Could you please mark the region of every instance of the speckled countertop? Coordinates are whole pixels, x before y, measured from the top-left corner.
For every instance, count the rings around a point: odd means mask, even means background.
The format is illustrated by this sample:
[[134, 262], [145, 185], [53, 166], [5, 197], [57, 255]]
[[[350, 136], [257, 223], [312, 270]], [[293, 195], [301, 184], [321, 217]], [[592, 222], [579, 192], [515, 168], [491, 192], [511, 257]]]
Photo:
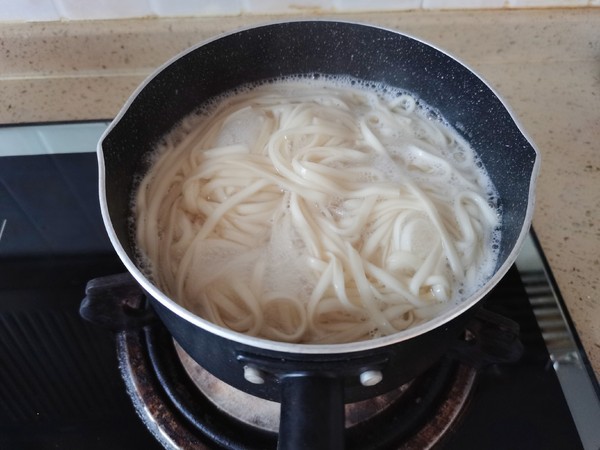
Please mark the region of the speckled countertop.
[[[418, 12], [335, 15], [342, 19], [382, 25], [419, 37], [453, 54], [480, 74], [504, 97], [540, 151], [542, 158], [534, 226], [576, 327], [597, 375], [600, 369], [600, 8], [558, 10]], [[112, 118], [138, 84], [159, 65], [183, 49], [222, 32], [284, 17], [241, 16], [222, 18], [151, 19], [96, 22], [61, 22], [18, 24], [0, 24], [0, 123], [15, 123]]]

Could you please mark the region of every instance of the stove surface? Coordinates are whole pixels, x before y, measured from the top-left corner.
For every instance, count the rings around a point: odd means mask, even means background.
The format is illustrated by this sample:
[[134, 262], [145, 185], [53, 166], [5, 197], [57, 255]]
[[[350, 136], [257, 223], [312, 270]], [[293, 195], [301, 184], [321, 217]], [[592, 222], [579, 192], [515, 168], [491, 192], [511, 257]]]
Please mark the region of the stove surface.
[[[119, 370], [114, 336], [110, 332], [82, 320], [78, 312], [87, 281], [96, 277], [125, 271], [106, 236], [98, 205], [95, 145], [107, 122], [0, 128], [0, 448], [19, 449], [59, 448], [64, 449], [103, 449], [162, 448], [135, 411]], [[600, 392], [554, 283], [532, 234], [516, 265], [486, 303], [486, 307], [506, 315], [520, 324], [525, 353], [517, 364], [493, 366], [481, 371], [466, 412], [442, 448], [535, 449], [600, 449]]]

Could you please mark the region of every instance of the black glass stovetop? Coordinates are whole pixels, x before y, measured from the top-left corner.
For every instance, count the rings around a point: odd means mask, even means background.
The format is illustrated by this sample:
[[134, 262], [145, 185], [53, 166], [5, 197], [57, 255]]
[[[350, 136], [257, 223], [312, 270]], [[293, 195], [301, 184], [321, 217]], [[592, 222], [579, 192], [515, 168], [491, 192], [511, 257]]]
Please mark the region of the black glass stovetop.
[[[88, 279], [125, 271], [106, 236], [99, 209], [97, 189], [97, 163], [95, 149], [85, 138], [75, 152], [55, 153], [24, 151], [15, 145], [31, 145], [29, 140], [15, 141], [14, 136], [29, 132], [29, 127], [0, 128], [0, 449], [162, 449], [136, 414], [119, 373], [114, 338], [111, 333], [81, 319], [78, 311]], [[550, 274], [545, 267], [532, 233], [523, 256], [486, 302], [486, 307], [506, 315], [519, 323], [525, 351], [519, 363], [488, 367], [481, 372], [467, 411], [444, 445], [450, 449], [600, 449], [600, 407], [598, 386]], [[76, 123], [59, 130], [65, 140], [78, 129]], [[4, 142], [2, 131], [10, 131], [12, 138]]]

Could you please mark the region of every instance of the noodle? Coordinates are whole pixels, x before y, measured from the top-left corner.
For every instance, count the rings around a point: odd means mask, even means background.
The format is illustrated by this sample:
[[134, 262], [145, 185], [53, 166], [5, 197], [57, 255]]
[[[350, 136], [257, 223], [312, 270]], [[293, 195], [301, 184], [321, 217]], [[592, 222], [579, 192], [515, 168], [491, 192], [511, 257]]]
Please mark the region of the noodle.
[[451, 128], [429, 115], [413, 96], [401, 92], [384, 94], [331, 81], [319, 84], [290, 80], [256, 86], [229, 96], [184, 121], [179, 130], [165, 138], [134, 199], [136, 241], [153, 281], [168, 295], [189, 310], [217, 324], [242, 333], [288, 342], [333, 343], [354, 341], [392, 334], [430, 319], [488, 279], [495, 265], [494, 240], [499, 240], [499, 210], [493, 203], [494, 189], [473, 152]]

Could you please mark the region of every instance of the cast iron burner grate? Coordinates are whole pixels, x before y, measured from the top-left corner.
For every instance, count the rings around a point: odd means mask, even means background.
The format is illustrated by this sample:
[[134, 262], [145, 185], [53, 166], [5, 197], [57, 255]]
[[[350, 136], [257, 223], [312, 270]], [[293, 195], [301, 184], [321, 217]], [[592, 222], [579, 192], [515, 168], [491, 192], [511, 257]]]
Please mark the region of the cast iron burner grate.
[[[137, 412], [154, 436], [167, 448], [193, 448], [254, 449], [282, 448], [277, 436], [278, 425], [269, 430], [241, 420], [239, 415], [229, 415], [210, 401], [198, 387], [198, 379], [189, 377], [190, 369], [189, 364], [185, 367], [171, 335], [146, 303], [141, 292], [126, 273], [92, 280], [87, 285], [85, 298], [79, 311], [83, 317], [117, 332], [118, 352], [120, 369]], [[459, 419], [469, 399], [479, 368], [492, 364], [514, 362], [520, 358], [524, 348], [519, 338], [519, 323], [499, 314], [480, 307], [467, 326], [462, 338], [456, 340], [435, 367], [393, 391], [345, 407], [356, 410], [375, 411], [360, 420], [348, 423], [342, 429], [346, 449], [431, 448], [441, 442]], [[285, 413], [306, 414], [311, 413], [286, 410]], [[261, 400], [250, 400], [250, 406]]]
[[[148, 428], [165, 448], [231, 449], [248, 450], [277, 448], [277, 433], [251, 425], [227, 414], [205, 396], [189, 376], [178, 354], [172, 338], [164, 326], [157, 322], [139, 330], [118, 332], [117, 339], [120, 368], [136, 410]], [[386, 394], [395, 398], [392, 402], [378, 397], [367, 402], [384, 402], [383, 406], [369, 417], [345, 429], [347, 449], [424, 449], [433, 448], [444, 440], [445, 436], [460, 419], [474, 385], [477, 373], [475, 367], [445, 358], [435, 367], [399, 389], [398, 395]]]

